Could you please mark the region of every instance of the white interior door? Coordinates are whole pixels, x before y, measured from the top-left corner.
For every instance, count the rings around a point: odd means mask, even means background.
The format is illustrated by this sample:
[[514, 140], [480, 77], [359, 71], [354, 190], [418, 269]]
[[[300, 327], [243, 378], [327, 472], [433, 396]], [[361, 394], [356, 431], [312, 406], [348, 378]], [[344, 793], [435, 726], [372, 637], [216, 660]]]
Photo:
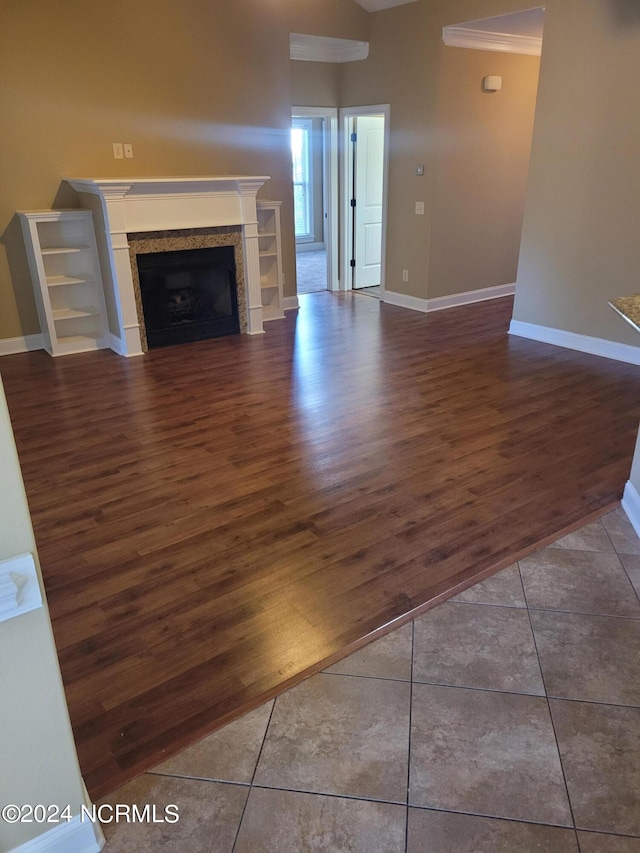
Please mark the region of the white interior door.
[[354, 117], [354, 131], [356, 136], [354, 148], [354, 181], [355, 199], [353, 232], [354, 236], [354, 247], [353, 288], [362, 288], [381, 285], [382, 232], [383, 210], [384, 141], [385, 137], [384, 115], [367, 115]]

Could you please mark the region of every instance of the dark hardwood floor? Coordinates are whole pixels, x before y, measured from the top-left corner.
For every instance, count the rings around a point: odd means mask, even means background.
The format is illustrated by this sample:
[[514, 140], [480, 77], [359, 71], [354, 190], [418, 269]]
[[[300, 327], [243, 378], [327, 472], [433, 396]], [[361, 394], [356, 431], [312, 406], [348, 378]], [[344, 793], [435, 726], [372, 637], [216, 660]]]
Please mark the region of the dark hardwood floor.
[[143, 358], [124, 360], [109, 351], [54, 359], [41, 352], [7, 357], [0, 362], [26, 484], [81, 767], [91, 794], [98, 797], [209, 731], [424, 608], [616, 504], [628, 476], [640, 415], [640, 372], [638, 368], [508, 336], [510, 298], [425, 315], [389, 306], [368, 297], [322, 293], [303, 297], [301, 312], [267, 325], [264, 337], [239, 336], [153, 351]]

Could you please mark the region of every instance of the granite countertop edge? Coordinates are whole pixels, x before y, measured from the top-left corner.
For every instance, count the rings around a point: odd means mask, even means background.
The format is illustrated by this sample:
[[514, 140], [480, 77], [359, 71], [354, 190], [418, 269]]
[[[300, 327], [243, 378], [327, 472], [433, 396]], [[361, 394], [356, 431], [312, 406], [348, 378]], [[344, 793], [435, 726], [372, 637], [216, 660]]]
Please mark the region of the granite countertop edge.
[[609, 301], [609, 305], [627, 321], [636, 331], [640, 332], [640, 294], [634, 294], [634, 295], [618, 297]]

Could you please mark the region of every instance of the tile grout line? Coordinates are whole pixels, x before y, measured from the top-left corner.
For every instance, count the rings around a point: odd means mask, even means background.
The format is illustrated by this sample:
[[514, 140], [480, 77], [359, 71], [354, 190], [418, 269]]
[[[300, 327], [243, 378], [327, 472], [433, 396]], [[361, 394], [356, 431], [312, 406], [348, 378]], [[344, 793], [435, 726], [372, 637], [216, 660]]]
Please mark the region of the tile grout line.
[[[631, 580], [631, 578], [622, 558], [622, 556], [633, 556], [635, 555], [622, 553], [618, 551], [611, 535], [602, 521], [603, 516], [601, 519], [602, 526], [611, 543], [615, 553], [618, 558], [622, 568], [638, 600], [640, 601], [640, 594]], [[619, 508], [624, 512], [621, 505]]]
[[[451, 599], [443, 603], [463, 604], [475, 607], [490, 607], [504, 609], [509, 609], [523, 611], [527, 609], [532, 611], [575, 615], [594, 616], [598, 617], [636, 621], [640, 620], [640, 614], [637, 616], [633, 616], [614, 614], [606, 614], [588, 611], [568, 610], [546, 607], [520, 607], [512, 605], [497, 604], [490, 602], [462, 602]], [[592, 553], [605, 553], [603, 552], [589, 552]]]
[[394, 806], [402, 808], [406, 806], [405, 802], [385, 799], [374, 798], [362, 795], [338, 793], [322, 790], [318, 791], [302, 788], [288, 787], [269, 785], [265, 783], [256, 783], [251, 786], [251, 789], [278, 791], [309, 796], [314, 796], [368, 803]]
[[611, 513], [607, 513], [599, 517], [599, 521], [610, 543], [614, 550], [614, 553], [619, 557], [618, 551], [616, 547], [612, 537], [603, 521], [605, 515], [609, 515]]
[[545, 699], [550, 720], [565, 789], [570, 816], [573, 826], [574, 836], [579, 850], [579, 844], [576, 826], [576, 821], [566, 776], [555, 724], [553, 717], [545, 679], [543, 666], [540, 656], [526, 592], [522, 578], [520, 566], [518, 561], [518, 572], [522, 582], [530, 628], [545, 694]]
[[[599, 520], [614, 550], [614, 552], [618, 558], [623, 569], [627, 577], [638, 600], [640, 601], [640, 593], [636, 588], [632, 581], [628, 571], [621, 556], [636, 556], [631, 554], [627, 554], [624, 552], [619, 552], [608, 529], [604, 523], [603, 518], [606, 516], [602, 515]], [[620, 509], [624, 512], [622, 506], [617, 508]], [[605, 514], [609, 515], [610, 513]]]
[[458, 684], [454, 684], [448, 682], [429, 680], [420, 680], [416, 679], [414, 683], [420, 685], [444, 687], [459, 690], [467, 690], [479, 692], [496, 693], [506, 695], [523, 696], [532, 698], [543, 699], [546, 697], [545, 692], [537, 693], [522, 691], [501, 689], [493, 687], [483, 687]]
[[254, 782], [260, 758], [262, 754], [275, 708], [278, 697], [274, 698], [272, 706], [259, 750], [254, 767], [250, 782], [248, 784], [248, 791], [247, 796], [238, 825], [231, 853], [234, 853], [237, 843], [240, 831], [245, 815], [251, 792]]
[[382, 676], [368, 675], [357, 673], [346, 673], [330, 672], [326, 670], [322, 670], [314, 675], [327, 675], [337, 677], [357, 678], [381, 681], [385, 681], [395, 683], [411, 683], [411, 678], [402, 679], [400, 678], [394, 678]]
[[251, 782], [240, 782], [233, 780], [206, 777], [184, 774], [174, 773], [161, 773], [154, 770], [147, 771], [143, 774], [160, 778], [181, 779], [189, 781], [217, 784], [230, 785], [238, 787], [251, 788]]
[[[624, 563], [618, 554], [623, 569], [627, 577], [638, 600], [640, 601], [640, 592], [636, 588], [634, 584]], [[636, 556], [634, 555], [623, 555], [626, 556]]]
[[411, 656], [409, 710], [408, 747], [407, 782], [407, 787], [405, 817], [405, 853], [408, 851], [409, 813], [410, 786], [411, 776], [411, 752], [412, 730], [413, 689], [414, 681], [413, 677], [414, 671], [415, 637], [415, 620], [412, 620], [411, 625], [412, 636], [411, 641]]
[[[622, 567], [627, 577], [638, 600], [640, 601], [640, 593], [637, 589], [630, 577], [629, 572], [622, 559], [622, 556], [637, 556], [632, 554], [627, 554], [623, 552], [619, 553], [615, 547], [611, 539], [615, 552], [618, 557]], [[610, 539], [611, 538], [608, 532], [605, 527], [605, 530]]]
[[[409, 808], [425, 811], [430, 811], [439, 813], [489, 819], [513, 823], [555, 828], [567, 830], [573, 830], [576, 828], [568, 824], [554, 823], [547, 823], [543, 821], [484, 812], [475, 812], [430, 805], [429, 806], [413, 805]], [[376, 799], [350, 794], [340, 794], [327, 791], [316, 791], [303, 789], [271, 786], [257, 783], [251, 787], [260, 790], [272, 790], [295, 794], [301, 794], [306, 796], [319, 797], [401, 807], [405, 807], [404, 803], [397, 801], [381, 799]], [[599, 830], [581, 830], [589, 832], [597, 832], [603, 835], [614, 835], [632, 838], [640, 838], [640, 836], [624, 835], [620, 833], [610, 833]]]

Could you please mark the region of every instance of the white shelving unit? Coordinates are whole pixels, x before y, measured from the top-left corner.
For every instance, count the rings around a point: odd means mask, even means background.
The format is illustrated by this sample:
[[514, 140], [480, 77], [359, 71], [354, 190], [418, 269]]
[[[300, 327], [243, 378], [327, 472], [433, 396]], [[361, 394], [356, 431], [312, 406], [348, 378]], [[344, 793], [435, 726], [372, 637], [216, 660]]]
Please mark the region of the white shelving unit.
[[23, 231], [45, 348], [50, 355], [55, 356], [109, 347], [103, 287], [97, 253], [92, 214], [90, 210], [41, 210], [19, 212]]
[[263, 321], [284, 318], [283, 299], [282, 252], [281, 245], [280, 210], [282, 202], [278, 201], [257, 200], [259, 246], [260, 282], [263, 311]]

